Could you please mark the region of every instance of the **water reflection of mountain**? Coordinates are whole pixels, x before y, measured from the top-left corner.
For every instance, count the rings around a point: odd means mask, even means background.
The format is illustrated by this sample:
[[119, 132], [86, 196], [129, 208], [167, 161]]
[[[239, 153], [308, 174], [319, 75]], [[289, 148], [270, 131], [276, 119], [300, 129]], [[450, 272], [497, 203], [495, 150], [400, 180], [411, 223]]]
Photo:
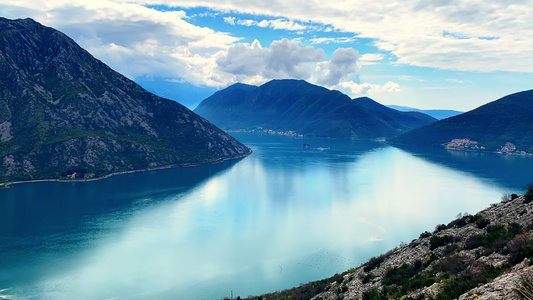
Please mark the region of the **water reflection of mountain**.
[[314, 138], [298, 138], [259, 133], [232, 133], [232, 135], [255, 151], [253, 155], [261, 160], [265, 168], [286, 168], [287, 163], [295, 168], [305, 168], [306, 165], [313, 164], [320, 160], [341, 164], [354, 162], [360, 159], [362, 155], [389, 146], [378, 141], [372, 140], [323, 139]]
[[0, 237], [18, 236], [43, 231], [60, 231], [73, 224], [81, 222], [89, 217], [112, 212], [134, 205], [146, 205], [146, 203], [163, 200], [167, 197], [190, 190], [211, 177], [232, 167], [238, 161], [228, 161], [217, 164], [192, 167], [174, 168], [120, 175], [101, 180], [84, 182], [45, 182], [17, 184], [8, 189], [0, 189]]
[[516, 192], [521, 192], [529, 182], [533, 182], [533, 157], [512, 156], [494, 153], [474, 152], [450, 150], [428, 147], [401, 147], [400, 149], [421, 158], [458, 170], [470, 173], [478, 177], [489, 179], [505, 187], [509, 187], [516, 190]]

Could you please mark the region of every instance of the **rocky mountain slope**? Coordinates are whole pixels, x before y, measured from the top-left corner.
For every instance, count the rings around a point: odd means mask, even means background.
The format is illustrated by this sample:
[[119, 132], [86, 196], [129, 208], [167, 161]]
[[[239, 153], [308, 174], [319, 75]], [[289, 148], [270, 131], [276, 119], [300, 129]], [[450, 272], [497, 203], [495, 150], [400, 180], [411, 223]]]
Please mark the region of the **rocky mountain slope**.
[[218, 92], [201, 102], [194, 111], [223, 129], [230, 130], [260, 131], [271, 130], [278, 133], [282, 132], [314, 137], [349, 138], [349, 139], [391, 137], [423, 125], [436, 121], [436, 119], [420, 113], [412, 113], [400, 112], [386, 107], [368, 98], [352, 99], [338, 91], [334, 91], [308, 83], [302, 80], [274, 80], [258, 87], [241, 84], [236, 84]]
[[114, 71], [80, 47], [67, 36], [51, 28], [46, 27], [30, 19], [12, 20], [0, 18], [0, 182], [49, 178], [89, 178], [101, 176], [115, 172], [175, 165], [207, 163], [240, 157], [249, 154], [250, 150], [215, 126], [176, 102], [158, 97], [146, 91], [132, 81]]
[[296, 288], [249, 299], [431, 299], [523, 299], [517, 289], [533, 290], [533, 286], [527, 286], [526, 280], [533, 281], [533, 185], [523, 196], [506, 195], [501, 203], [495, 204], [475, 215], [465, 215], [447, 224], [438, 225], [433, 233], [423, 232], [418, 239], [371, 259], [365, 264], [327, 279], [309, 283]]
[[392, 139], [391, 143], [399, 145], [420, 145], [441, 147], [439, 146], [444, 145], [451, 149], [478, 151], [483, 151], [513, 153], [523, 154], [528, 153], [533, 153], [533, 124], [530, 119], [533, 114], [533, 89], [509, 95], [473, 110], [414, 130]]

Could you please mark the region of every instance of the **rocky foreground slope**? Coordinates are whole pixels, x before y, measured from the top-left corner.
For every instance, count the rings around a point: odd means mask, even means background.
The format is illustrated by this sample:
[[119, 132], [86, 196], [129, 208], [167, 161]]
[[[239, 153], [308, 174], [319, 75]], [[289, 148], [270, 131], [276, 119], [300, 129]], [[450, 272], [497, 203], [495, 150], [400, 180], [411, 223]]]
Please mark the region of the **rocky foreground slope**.
[[248, 148], [212, 124], [176, 102], [155, 96], [93, 57], [63, 33], [44, 26], [30, 19], [14, 20], [0, 18], [0, 182], [41, 179], [80, 178], [94, 178], [117, 172], [167, 166], [216, 162], [244, 156], [251, 152]]
[[425, 232], [421, 234], [420, 238], [377, 257], [370, 259], [367, 263], [331, 278], [309, 283], [300, 287], [276, 293], [255, 297], [249, 299], [440, 299], [523, 299], [517, 289], [533, 290], [533, 287], [528, 288], [525, 282], [533, 279], [533, 186], [525, 194], [519, 197], [515, 195], [506, 197], [501, 203], [492, 206], [474, 215], [466, 215], [445, 225], [438, 225], [433, 233]]

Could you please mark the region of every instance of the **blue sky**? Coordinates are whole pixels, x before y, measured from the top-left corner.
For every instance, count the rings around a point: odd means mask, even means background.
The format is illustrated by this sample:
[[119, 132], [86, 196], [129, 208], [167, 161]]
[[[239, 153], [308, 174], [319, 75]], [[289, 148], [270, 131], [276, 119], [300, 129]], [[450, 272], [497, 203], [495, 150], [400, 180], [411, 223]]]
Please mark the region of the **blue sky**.
[[259, 85], [273, 79], [295, 78], [342, 91], [352, 97], [368, 96], [381, 103], [409, 106], [425, 109], [453, 109], [466, 111], [511, 93], [533, 88], [533, 1], [466, 0], [404, 1], [344, 0], [323, 1], [297, 0], [288, 1], [224, 0], [213, 1], [169, 0], [124, 1], [120, 0], [48, 0], [45, 4], [32, 0], [4, 0], [0, 5], [1, 16], [13, 19], [30, 17], [44, 25], [53, 27], [67, 34], [92, 54], [116, 70], [151, 90], [176, 99], [192, 109], [202, 99], [217, 90], [237, 82]]

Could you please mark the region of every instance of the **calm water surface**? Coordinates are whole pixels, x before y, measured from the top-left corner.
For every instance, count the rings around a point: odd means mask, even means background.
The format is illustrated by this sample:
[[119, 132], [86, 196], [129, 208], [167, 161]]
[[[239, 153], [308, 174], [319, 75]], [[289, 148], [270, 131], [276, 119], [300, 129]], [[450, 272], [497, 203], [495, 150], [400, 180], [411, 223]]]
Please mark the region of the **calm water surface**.
[[[432, 231], [437, 224], [447, 223], [460, 213], [473, 213], [499, 201], [503, 192], [522, 192], [524, 185], [533, 180], [533, 158], [442, 151], [405, 151], [373, 141], [351, 141], [313, 140], [243, 134], [237, 134], [238, 138], [254, 149], [254, 154], [241, 160], [210, 166], [181, 168], [118, 176], [94, 182], [20, 184], [0, 191], [0, 296], [9, 299], [218, 299], [231, 296], [257, 294], [279, 290], [334, 275], [357, 265], [404, 242], [409, 242], [425, 230]], [[303, 143], [311, 144], [311, 149], [303, 149]]]

